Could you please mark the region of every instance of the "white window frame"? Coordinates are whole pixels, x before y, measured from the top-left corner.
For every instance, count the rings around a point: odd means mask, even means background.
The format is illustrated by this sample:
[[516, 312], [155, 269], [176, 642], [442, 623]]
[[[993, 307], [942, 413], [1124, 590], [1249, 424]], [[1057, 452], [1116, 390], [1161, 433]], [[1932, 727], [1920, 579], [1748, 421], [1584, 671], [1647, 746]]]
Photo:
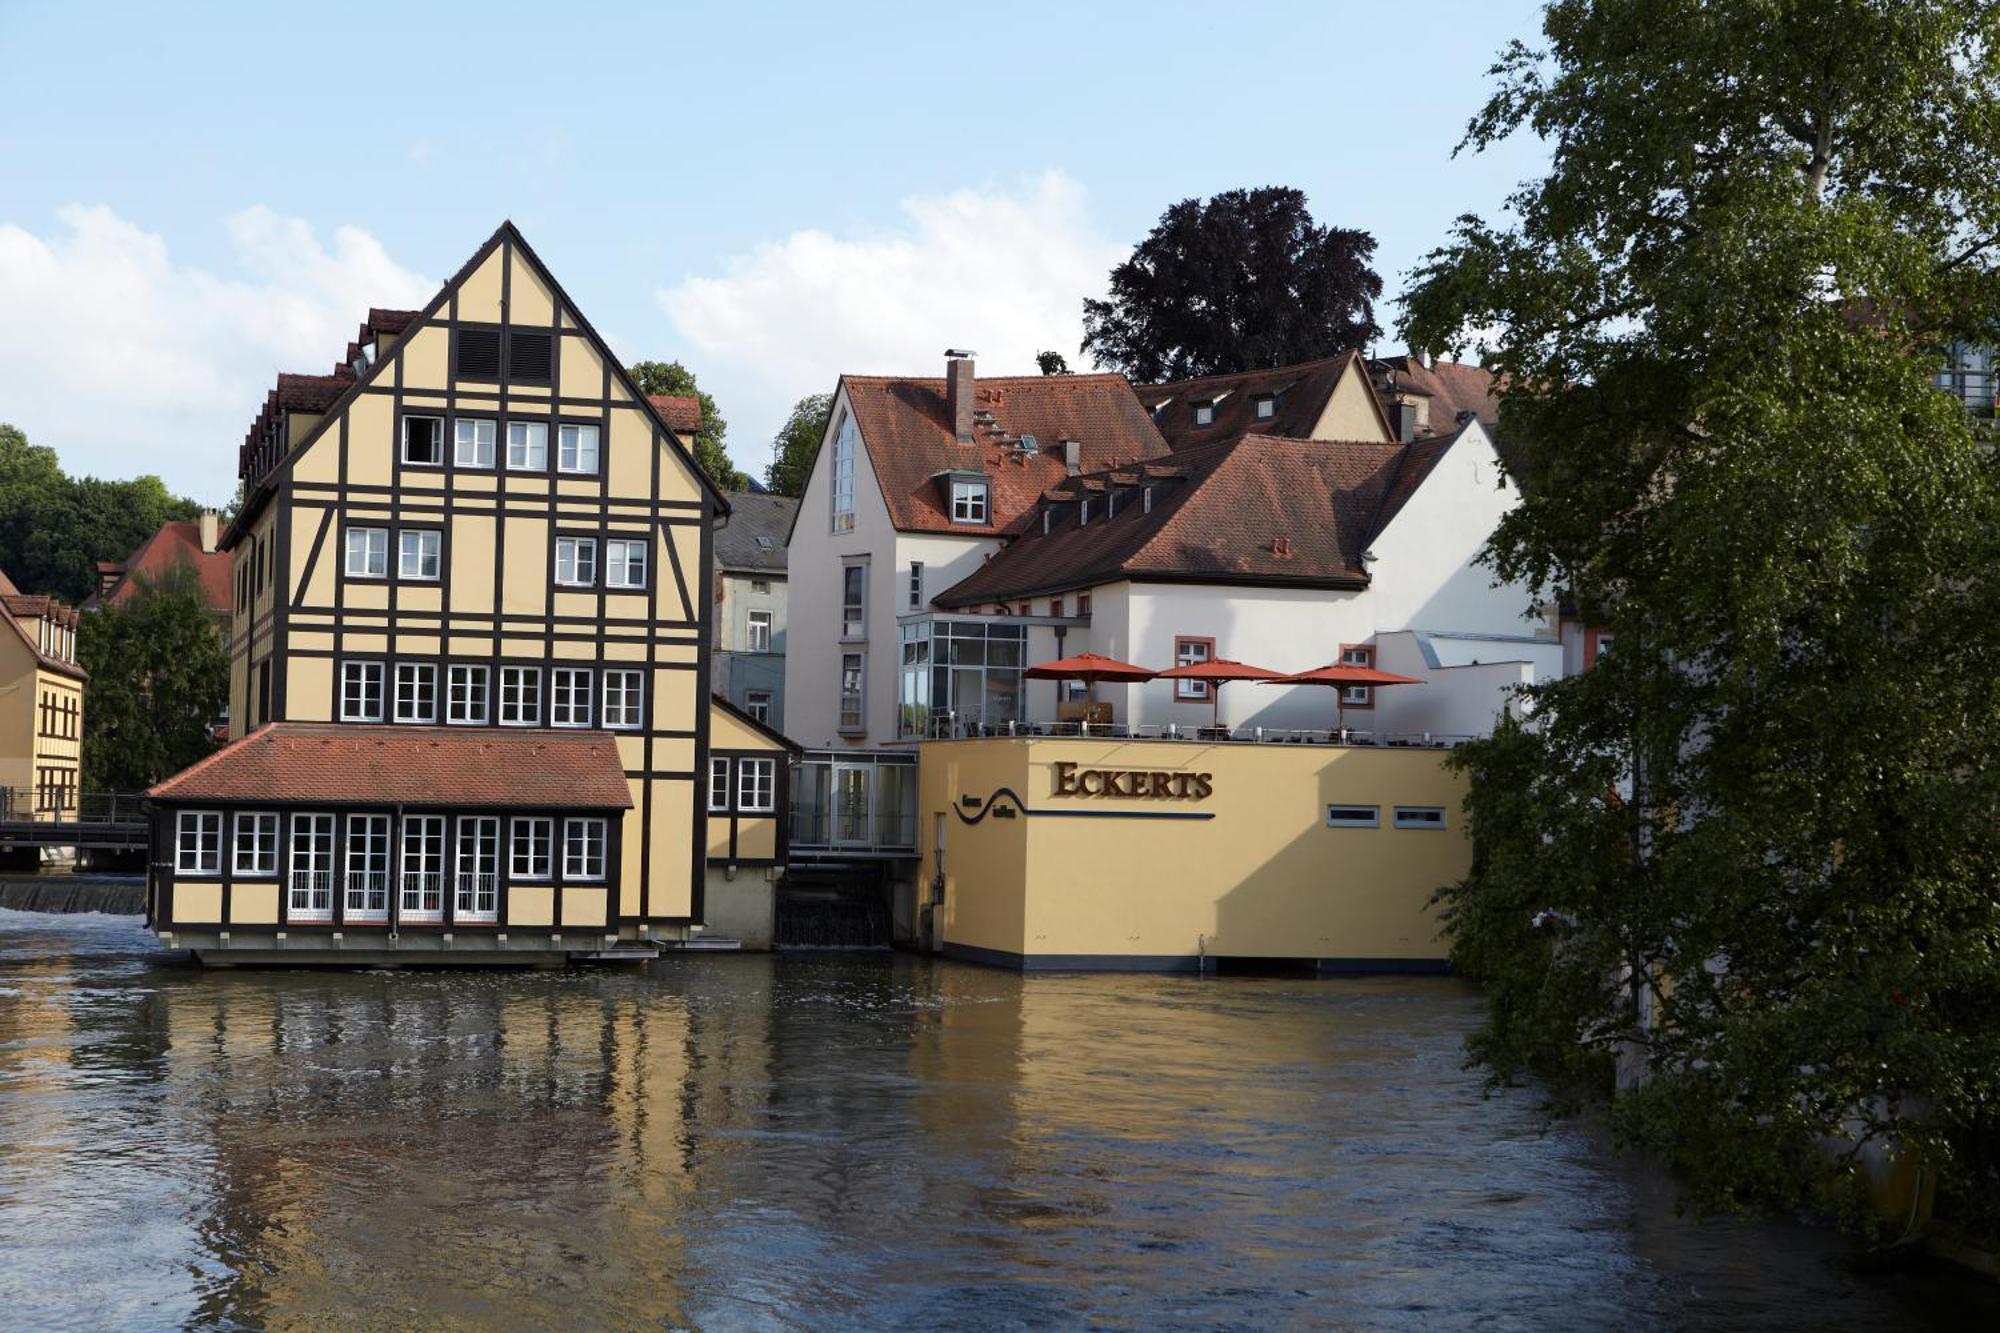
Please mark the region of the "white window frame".
[[[578, 667], [551, 667], [549, 674], [549, 726], [563, 728], [590, 728], [594, 685], [593, 669]], [[580, 699], [581, 719], [577, 719]]]
[[[488, 721], [491, 710], [491, 672], [486, 664], [452, 663], [446, 668], [446, 723], [454, 725], [481, 725]], [[466, 707], [461, 709], [461, 696]]]
[[923, 593], [924, 562], [912, 560], [909, 567], [908, 596], [909, 610], [921, 610], [924, 604]]
[[610, 538], [605, 543], [604, 579], [606, 588], [642, 590], [647, 586], [648, 553], [645, 539]]
[[856, 456], [858, 449], [858, 431], [850, 414], [844, 410], [835, 428], [830, 472], [831, 532], [838, 533], [853, 531], [855, 526], [855, 494]]
[[[1347, 685], [1340, 688], [1340, 703], [1344, 706], [1371, 707], [1373, 703], [1373, 687], [1365, 685]], [[1365, 645], [1351, 645], [1341, 649], [1340, 664], [1372, 668], [1374, 664], [1373, 648]]]
[[389, 531], [386, 527], [372, 526], [349, 526], [345, 533], [345, 551], [344, 570], [348, 578], [386, 578], [388, 574], [388, 543]]
[[453, 451], [454, 467], [491, 471], [495, 466], [497, 427], [496, 419], [479, 417], [456, 417], [453, 423]]
[[600, 428], [595, 424], [561, 423], [558, 427], [558, 447], [557, 472], [569, 475], [596, 475], [600, 469], [601, 454], [600, 443]]
[[773, 691], [765, 690], [752, 690], [745, 693], [745, 712], [757, 722], [770, 725], [774, 703]]
[[[340, 888], [344, 922], [387, 922], [392, 888], [390, 878], [393, 855], [394, 828], [392, 817], [382, 814], [349, 814], [346, 821], [345, 860], [344, 878]], [[370, 906], [371, 891], [379, 892], [380, 906]], [[370, 876], [380, 876], [371, 884]]]
[[437, 582], [441, 577], [441, 556], [442, 534], [439, 529], [403, 528], [398, 532], [398, 579], [409, 581]]
[[554, 819], [549, 817], [515, 817], [511, 821], [508, 861], [511, 880], [517, 883], [547, 883], [553, 879], [554, 857]]
[[[288, 866], [283, 887], [286, 921], [291, 922], [329, 922], [334, 919], [336, 898], [333, 870], [337, 860], [337, 822], [330, 812], [293, 812], [290, 817]], [[301, 881], [308, 876], [320, 876], [317, 884]], [[315, 905], [311, 900], [323, 896], [325, 905]]]
[[637, 730], [644, 726], [644, 674], [642, 670], [626, 668], [608, 668], [602, 671], [602, 691], [601, 712], [602, 724], [607, 730]]
[[603, 818], [571, 818], [564, 821], [563, 861], [563, 881], [568, 882], [602, 882], [607, 878], [608, 855], [608, 821]]
[[234, 817], [234, 829], [232, 871], [234, 876], [245, 878], [275, 878], [277, 873], [277, 845], [279, 830], [279, 815], [274, 812], [238, 812]]
[[[837, 730], [843, 733], [860, 733], [866, 731], [866, 654], [857, 652], [842, 653], [839, 668]], [[855, 683], [855, 688], [850, 691], [847, 686], [850, 673]], [[850, 710], [847, 705], [851, 697], [855, 706]]]
[[1275, 395], [1260, 395], [1254, 399], [1254, 417], [1258, 420], [1269, 420], [1275, 417]]
[[497, 923], [502, 859], [502, 821], [495, 815], [460, 815], [453, 831], [453, 862], [452, 885], [454, 922], [485, 924]]
[[1349, 803], [1337, 803], [1326, 805], [1325, 826], [1332, 828], [1380, 828], [1380, 806]]
[[[399, 724], [436, 724], [438, 711], [438, 667], [434, 661], [396, 661], [393, 674], [394, 686], [393, 721]], [[420, 683], [428, 679], [429, 707], [420, 715], [416, 710], [423, 701], [424, 690]], [[405, 710], [406, 678], [409, 682], [407, 693], [410, 703], [410, 711]]]
[[1193, 424], [1198, 427], [1204, 427], [1212, 425], [1215, 419], [1215, 401], [1192, 403]]
[[[1205, 636], [1176, 636], [1174, 643], [1175, 667], [1200, 664], [1214, 659], [1217, 655], [1217, 645]], [[1175, 678], [1174, 699], [1179, 702], [1209, 700], [1209, 682], [1197, 679]], [[1199, 648], [1199, 653], [1190, 651]]]
[[[843, 642], [864, 642], [868, 639], [869, 563], [865, 561], [851, 560], [843, 564], [841, 578], [841, 630], [840, 637]], [[858, 596], [851, 601], [848, 596], [850, 582], [855, 584]]]
[[[380, 722], [384, 720], [387, 703], [386, 670], [384, 661], [369, 659], [346, 659], [341, 662], [340, 678], [339, 719], [344, 722]], [[350, 710], [350, 674], [361, 680], [360, 696], [363, 707], [360, 711]], [[372, 674], [373, 711], [368, 711], [366, 707], [371, 690], [369, 680]]]
[[[446, 867], [451, 849], [444, 815], [406, 815], [399, 833], [400, 863], [395, 886], [401, 921], [421, 924], [442, 923], [447, 899]], [[434, 897], [437, 905], [429, 908], [424, 905], [425, 897]], [[435, 847], [429, 846], [434, 831]]]
[[[595, 587], [597, 579], [597, 539], [593, 537], [559, 536], [556, 541], [554, 580], [559, 587]], [[565, 564], [569, 570], [565, 576]]]
[[507, 441], [507, 469], [513, 471], [546, 472], [548, 467], [548, 424], [542, 421], [509, 420], [506, 427]]
[[175, 867], [177, 874], [216, 875], [221, 874], [221, 857], [223, 816], [220, 810], [182, 810], [177, 814]]
[[[500, 669], [499, 711], [497, 715], [500, 726], [541, 726], [543, 686], [541, 666], [503, 665]], [[524, 702], [531, 703], [533, 707], [523, 710]]]
[[770, 814], [776, 811], [775, 759], [747, 757], [737, 760], [737, 811], [746, 814]]
[[1442, 831], [1448, 826], [1445, 807], [1399, 806], [1393, 807], [1393, 824], [1395, 828], [1425, 831]]
[[754, 609], [746, 612], [746, 650], [755, 653], [768, 653], [772, 651], [774, 624], [774, 613], [766, 609]]
[[709, 778], [707, 802], [707, 810], [711, 813], [723, 813], [729, 810], [732, 790], [732, 776], [733, 760], [725, 756], [711, 756], [709, 763]]
[[951, 483], [951, 503], [950, 520], [955, 524], [981, 526], [989, 524], [990, 482], [984, 479], [964, 479], [954, 478]]
[[[432, 467], [442, 467], [445, 460], [445, 418], [440, 415], [425, 413], [409, 413], [402, 418], [400, 438], [400, 459], [406, 465]], [[435, 455], [428, 459], [420, 459], [411, 457], [410, 426], [411, 421], [425, 421], [435, 424]]]

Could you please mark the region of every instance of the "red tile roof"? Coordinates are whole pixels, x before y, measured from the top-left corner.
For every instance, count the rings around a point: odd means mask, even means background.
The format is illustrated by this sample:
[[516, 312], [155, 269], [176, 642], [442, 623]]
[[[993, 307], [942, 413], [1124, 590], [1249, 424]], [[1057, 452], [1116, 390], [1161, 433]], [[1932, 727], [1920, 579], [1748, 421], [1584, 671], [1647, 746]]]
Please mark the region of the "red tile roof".
[[113, 566], [121, 574], [102, 601], [121, 606], [137, 592], [136, 575], [156, 581], [180, 564], [196, 570], [208, 611], [217, 616], [229, 616], [233, 605], [233, 553], [224, 551], [202, 552], [199, 520], [178, 520], [165, 522], [122, 566]]
[[1498, 424], [1499, 404], [1494, 375], [1480, 366], [1437, 360], [1426, 366], [1418, 357], [1406, 355], [1376, 359], [1369, 365], [1379, 393], [1387, 397], [1399, 391], [1429, 398], [1428, 426], [1432, 434], [1452, 434], [1457, 430], [1459, 413], [1470, 412], [1490, 431]]
[[[973, 441], [960, 443], [947, 406], [944, 378], [843, 376], [841, 382], [895, 528], [905, 531], [928, 531], [990, 536], [1005, 532], [1032, 508], [1043, 491], [1069, 476], [1063, 442], [1078, 441], [1082, 470], [1091, 471], [1166, 455], [1168, 447], [1119, 374], [976, 378], [973, 385]], [[952, 524], [938, 474], [958, 470], [982, 471], [990, 480], [988, 524]]]
[[[1367, 384], [1367, 365], [1356, 351], [1288, 366], [1133, 387], [1133, 391], [1174, 450], [1207, 446], [1248, 432], [1291, 438], [1311, 438], [1334, 391], [1351, 364], [1359, 368], [1363, 384]], [[1205, 426], [1195, 425], [1194, 406], [1214, 402], [1214, 422]], [[1258, 398], [1274, 396], [1273, 416], [1259, 420], [1254, 409]], [[1381, 417], [1384, 439], [1395, 435], [1386, 417]]]
[[147, 796], [179, 803], [206, 801], [264, 801], [293, 804], [498, 808], [624, 809], [633, 804], [614, 737], [601, 731], [509, 730], [278, 722], [261, 727], [149, 790]]
[[39, 594], [22, 594], [4, 572], [0, 572], [0, 621], [10, 627], [44, 668], [79, 678], [87, 678], [87, 674], [78, 663], [43, 652], [41, 648], [39, 634], [31, 631], [19, 618], [47, 617], [59, 624], [74, 628], [79, 622], [79, 612], [51, 596]]
[[[1014, 539], [976, 572], [934, 599], [940, 607], [973, 607], [1126, 579], [1145, 581], [1223, 581], [1344, 588], [1365, 588], [1370, 577], [1361, 555], [1407, 501], [1457, 437], [1401, 443], [1299, 440], [1252, 433], [1209, 448], [1184, 450], [1161, 462], [1067, 480], [1042, 502], [1051, 526], [1045, 534], [1038, 516], [1030, 516]], [[1143, 486], [1153, 486], [1152, 510], [1145, 508]], [[1079, 524], [1080, 503], [1090, 504], [1089, 520]], [[1115, 491], [1116, 513], [1107, 513]]]
[[678, 435], [690, 438], [699, 431], [701, 424], [700, 399], [695, 396], [667, 395], [648, 395], [648, 400], [667, 427]]

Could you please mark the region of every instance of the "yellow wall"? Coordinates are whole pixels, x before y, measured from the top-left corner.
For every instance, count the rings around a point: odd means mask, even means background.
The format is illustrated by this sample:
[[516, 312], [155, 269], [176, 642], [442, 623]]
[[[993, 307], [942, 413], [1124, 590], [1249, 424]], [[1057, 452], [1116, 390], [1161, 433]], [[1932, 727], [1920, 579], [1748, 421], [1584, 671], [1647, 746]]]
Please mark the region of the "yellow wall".
[[1337, 383], [1311, 438], [1326, 440], [1343, 440], [1387, 442], [1392, 438], [1384, 428], [1372, 389], [1356, 364], [1350, 363]]
[[[1182, 959], [1197, 956], [1398, 961], [1440, 960], [1446, 955], [1427, 901], [1435, 889], [1468, 873], [1471, 845], [1460, 830], [1463, 780], [1445, 769], [1441, 753], [1417, 749], [1064, 740], [927, 742], [921, 750], [919, 828], [925, 885], [937, 866], [934, 829], [944, 815], [946, 891], [941, 913], [943, 941], [1014, 955]], [[1058, 762], [1085, 769], [1206, 774], [1213, 793], [1205, 799], [1055, 795]], [[1004, 787], [1030, 812], [1086, 811], [1085, 816], [1028, 813], [964, 823], [962, 797], [990, 801]], [[1381, 826], [1371, 829], [1325, 827], [1328, 804], [1379, 805]], [[1396, 805], [1443, 807], [1444, 831], [1396, 829], [1391, 812]], [[1168, 813], [1213, 815], [1199, 820], [1103, 817]]]
[[[39, 801], [38, 790], [51, 769], [67, 775], [66, 785], [72, 793], [81, 793], [80, 766], [84, 686], [82, 678], [47, 667], [31, 645], [10, 629], [0, 625], [0, 786], [16, 789], [22, 812], [34, 808]], [[43, 734], [42, 705], [45, 698], [76, 702], [75, 736]], [[40, 617], [25, 617], [19, 623], [30, 638], [39, 642]], [[66, 724], [59, 716], [54, 723], [59, 730]]]

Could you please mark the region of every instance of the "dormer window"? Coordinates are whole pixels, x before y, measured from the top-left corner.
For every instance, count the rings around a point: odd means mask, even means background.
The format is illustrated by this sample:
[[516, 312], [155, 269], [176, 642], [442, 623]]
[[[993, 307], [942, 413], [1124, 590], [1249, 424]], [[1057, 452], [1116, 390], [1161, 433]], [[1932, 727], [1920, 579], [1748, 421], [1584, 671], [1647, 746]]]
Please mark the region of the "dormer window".
[[1198, 427], [1213, 425], [1215, 417], [1215, 405], [1213, 401], [1196, 403], [1192, 407], [1193, 415], [1193, 424]]
[[1273, 418], [1275, 414], [1275, 395], [1262, 395], [1254, 398], [1254, 415], [1257, 420], [1268, 420]]
[[950, 516], [954, 524], [985, 525], [988, 521], [989, 482], [982, 478], [954, 478], [951, 482]]

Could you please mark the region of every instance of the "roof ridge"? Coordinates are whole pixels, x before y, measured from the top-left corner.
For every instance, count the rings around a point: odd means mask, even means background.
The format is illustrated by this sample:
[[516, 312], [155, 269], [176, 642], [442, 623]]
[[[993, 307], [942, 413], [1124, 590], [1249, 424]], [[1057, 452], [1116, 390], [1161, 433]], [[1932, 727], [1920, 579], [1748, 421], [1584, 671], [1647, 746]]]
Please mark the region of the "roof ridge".
[[1215, 372], [1206, 375], [1134, 384], [1135, 389], [1148, 390], [1162, 390], [1226, 379], [1238, 379], [1251, 376], [1274, 375], [1312, 370], [1334, 364], [1343, 364], [1361, 354], [1357, 348], [1344, 352], [1299, 362], [1286, 363], [1281, 365], [1230, 372]]

